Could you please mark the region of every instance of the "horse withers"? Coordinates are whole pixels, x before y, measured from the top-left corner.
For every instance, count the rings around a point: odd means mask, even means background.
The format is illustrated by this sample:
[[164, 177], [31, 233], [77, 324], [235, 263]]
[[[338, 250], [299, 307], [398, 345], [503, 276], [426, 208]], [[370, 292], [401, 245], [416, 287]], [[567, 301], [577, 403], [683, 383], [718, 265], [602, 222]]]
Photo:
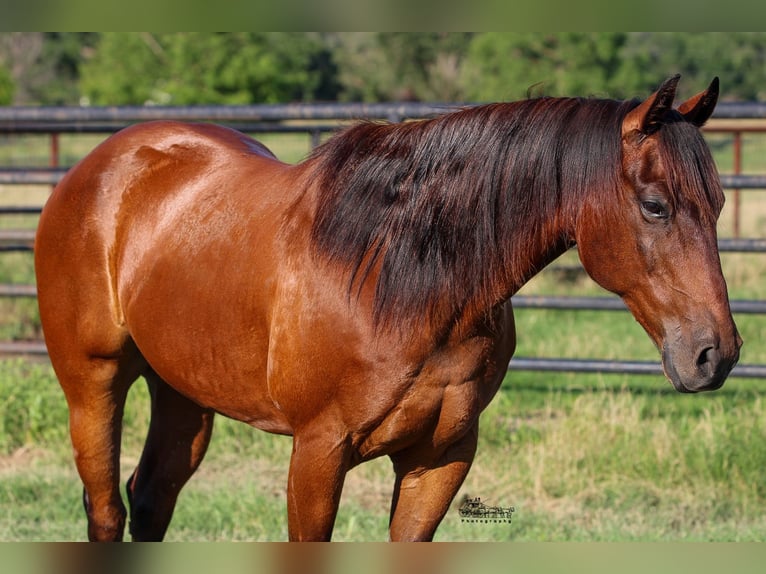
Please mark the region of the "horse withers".
[[298, 165], [281, 164], [264, 146], [229, 128], [163, 121], [132, 126], [107, 139], [65, 175], [42, 212], [35, 249], [40, 312], [50, 358], [68, 402], [74, 458], [82, 481], [90, 540], [121, 540], [127, 514], [119, 489], [120, 423], [129, 386], [143, 375], [152, 393], [151, 422], [142, 456], [127, 485], [133, 540], [163, 539], [179, 493], [204, 458], [215, 412], [294, 439], [286, 488], [290, 540], [326, 540], [331, 536], [345, 475], [355, 465], [386, 454], [392, 460], [395, 478], [390, 518], [391, 540], [430, 540], [468, 472], [476, 450], [479, 416], [500, 386], [515, 347], [516, 336], [510, 297], [539, 270], [575, 244], [587, 272], [602, 286], [620, 295], [660, 350], [666, 374], [677, 391], [692, 392], [720, 388], [738, 358], [741, 341], [733, 321], [717, 249], [716, 224], [724, 199], [716, 169], [699, 129], [712, 113], [719, 95], [717, 78], [705, 91], [673, 108], [678, 75], [644, 101], [568, 98], [539, 98], [460, 109], [431, 119], [397, 124], [359, 123], [334, 136]]

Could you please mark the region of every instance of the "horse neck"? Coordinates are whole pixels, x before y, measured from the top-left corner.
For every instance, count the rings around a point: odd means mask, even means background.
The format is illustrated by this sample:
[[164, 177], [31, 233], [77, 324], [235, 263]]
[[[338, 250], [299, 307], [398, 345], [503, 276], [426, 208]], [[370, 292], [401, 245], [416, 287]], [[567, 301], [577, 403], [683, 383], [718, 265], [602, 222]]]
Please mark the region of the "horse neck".
[[536, 221], [534, 225], [525, 225], [516, 227], [506, 236], [499, 239], [503, 246], [497, 245], [497, 257], [486, 267], [486, 276], [483, 280], [485, 287], [475, 293], [473, 298], [469, 300], [451, 317], [445, 312], [443, 324], [449, 332], [448, 338], [456, 337], [461, 339], [467, 333], [474, 332], [479, 325], [488, 325], [493, 332], [497, 321], [504, 321], [505, 314], [501, 309], [519, 289], [548, 265], [574, 245], [572, 226], [556, 213]]
[[527, 130], [519, 136], [519, 141], [514, 147], [519, 154], [508, 158], [504, 172], [508, 174], [499, 197], [505, 201], [505, 208], [501, 211], [498, 272], [506, 295], [511, 296], [533, 276], [575, 244], [576, 229], [584, 205], [597, 205], [599, 211], [614, 208], [616, 198], [610, 194], [620, 186], [621, 162], [620, 130], [621, 120], [631, 103], [612, 100], [550, 99], [523, 104], [531, 109], [527, 116]]
[[507, 299], [517, 292], [520, 288], [549, 264], [575, 245], [573, 227], [566, 218], [553, 213], [551, 216], [528, 228], [520, 228], [513, 233], [505, 240], [510, 247], [507, 255], [508, 263], [502, 263], [498, 273], [501, 283], [502, 297]]
[[374, 314], [381, 323], [399, 324], [431, 316], [437, 322], [450, 322], [465, 312], [484, 314], [514, 294], [532, 276], [571, 246], [579, 197], [604, 154], [580, 133], [592, 129], [587, 122], [574, 127], [568, 125], [581, 104], [576, 100], [546, 100], [484, 106], [419, 123], [399, 125], [360, 125], [321, 146], [311, 159], [317, 170], [316, 218], [311, 229], [314, 252], [349, 269], [351, 286], [375, 282]]

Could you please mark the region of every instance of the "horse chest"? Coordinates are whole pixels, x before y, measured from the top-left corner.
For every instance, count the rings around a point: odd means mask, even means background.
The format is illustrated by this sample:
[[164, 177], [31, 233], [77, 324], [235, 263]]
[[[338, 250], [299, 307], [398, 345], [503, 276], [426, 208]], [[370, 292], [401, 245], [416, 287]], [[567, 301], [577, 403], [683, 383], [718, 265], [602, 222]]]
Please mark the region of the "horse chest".
[[429, 364], [401, 391], [389, 397], [393, 404], [367, 432], [360, 433], [357, 439], [359, 455], [364, 459], [391, 453], [426, 440], [437, 449], [445, 448], [459, 439], [477, 423], [479, 415], [497, 391], [502, 380], [501, 368], [485, 352], [473, 357], [440, 357]]

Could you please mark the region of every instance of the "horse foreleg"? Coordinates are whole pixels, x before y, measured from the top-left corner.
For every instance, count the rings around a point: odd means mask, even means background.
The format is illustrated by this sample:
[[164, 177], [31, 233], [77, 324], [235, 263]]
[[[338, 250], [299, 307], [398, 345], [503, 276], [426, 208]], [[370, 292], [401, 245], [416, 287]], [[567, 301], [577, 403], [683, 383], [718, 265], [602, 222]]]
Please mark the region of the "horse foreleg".
[[349, 437], [343, 432], [333, 433], [331, 424], [324, 425], [316, 420], [312, 427], [295, 433], [288, 477], [287, 499], [289, 540], [294, 541], [330, 541], [344, 481], [349, 465], [351, 446]]
[[392, 503], [390, 527], [390, 541], [430, 541], [468, 473], [476, 451], [478, 429], [477, 425], [461, 439], [452, 445], [436, 460], [430, 464], [422, 462], [427, 459], [417, 447], [391, 456], [396, 474], [396, 480]]
[[127, 489], [130, 506], [130, 533], [134, 541], [162, 541], [172, 517], [176, 502], [181, 489], [196, 470], [203, 459], [211, 437], [214, 417], [213, 411], [203, 408], [176, 392], [152, 371], [144, 374], [150, 389], [152, 402], [150, 427], [139, 464], [128, 482]]

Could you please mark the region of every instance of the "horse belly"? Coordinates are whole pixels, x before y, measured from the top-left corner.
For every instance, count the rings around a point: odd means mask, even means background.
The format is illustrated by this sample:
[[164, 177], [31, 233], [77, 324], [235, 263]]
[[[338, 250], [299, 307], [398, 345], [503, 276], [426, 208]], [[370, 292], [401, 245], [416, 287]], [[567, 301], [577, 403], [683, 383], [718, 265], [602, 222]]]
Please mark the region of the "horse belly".
[[273, 432], [289, 433], [289, 425], [269, 397], [266, 382], [266, 366], [269, 343], [269, 318], [279, 265], [279, 248], [275, 229], [280, 219], [278, 206], [267, 201], [235, 204], [224, 194], [203, 198], [181, 213], [184, 220], [164, 228], [146, 226], [134, 221], [134, 227], [123, 239], [121, 256], [117, 260], [118, 297], [129, 333], [149, 365], [174, 388], [199, 404], [236, 419]]
[[[268, 341], [265, 331], [254, 314], [230, 301], [230, 310], [215, 314], [205, 310], [217, 308], [199, 295], [186, 303], [166, 297], [158, 297], [157, 301], [166, 300], [161, 309], [156, 309], [149, 300], [144, 307], [135, 302], [127, 318], [130, 332], [138, 348], [152, 369], [176, 390], [199, 404], [229, 417], [271, 432], [290, 434], [291, 428], [270, 397], [266, 383]], [[234, 316], [237, 310], [242, 311], [239, 319]], [[154, 292], [156, 297], [162, 293], [159, 289]]]
[[[198, 239], [188, 232], [174, 243], [158, 240], [151, 249], [143, 252], [132, 276], [121, 283], [119, 296], [128, 330], [138, 348], [151, 367], [174, 388], [199, 404], [236, 419], [276, 432], [289, 433], [289, 426], [270, 398], [266, 383], [267, 359], [269, 344], [269, 317], [277, 279], [278, 263], [273, 236], [262, 226], [261, 230], [247, 235], [227, 233], [218, 238], [211, 232]], [[233, 222], [219, 222], [219, 228], [235, 228]]]

